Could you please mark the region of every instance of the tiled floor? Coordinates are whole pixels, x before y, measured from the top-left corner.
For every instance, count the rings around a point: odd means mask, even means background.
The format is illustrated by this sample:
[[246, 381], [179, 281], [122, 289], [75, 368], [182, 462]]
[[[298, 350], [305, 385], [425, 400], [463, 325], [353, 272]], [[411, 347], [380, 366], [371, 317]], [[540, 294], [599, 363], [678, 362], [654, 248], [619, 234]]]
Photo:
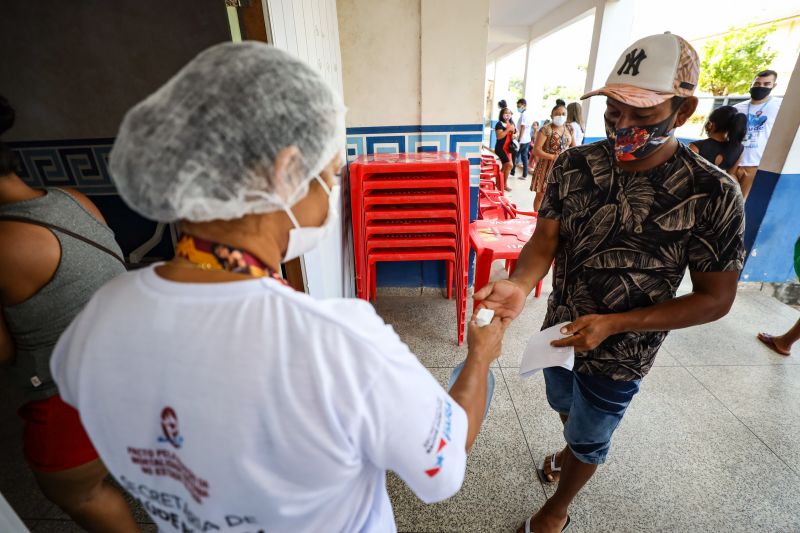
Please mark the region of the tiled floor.
[[[765, 303], [758, 292], [741, 291], [732, 313], [717, 323], [671, 333], [670, 345], [662, 350], [616, 434], [610, 457], [576, 500], [572, 510], [573, 532], [799, 532], [800, 524], [800, 350], [788, 358], [775, 356], [753, 337], [763, 322], [772, 332], [789, 327], [800, 314], [788, 306]], [[400, 530], [408, 532], [475, 532], [514, 531], [513, 527], [537, 509], [553, 489], [538, 482], [533, 466], [543, 455], [563, 447], [559, 418], [546, 404], [542, 375], [521, 379], [518, 374], [519, 358], [528, 335], [540, 328], [546, 294], [540, 299], [530, 298], [523, 315], [507, 332], [499, 367], [494, 368], [497, 384], [492, 406], [470, 459], [464, 487], [456, 497], [439, 505], [425, 506], [394, 476], [389, 484]], [[432, 293], [415, 296], [379, 297], [376, 308], [444, 385], [453, 366], [442, 362], [462, 360], [467, 351], [456, 346], [454, 335], [434, 342], [425, 339], [424, 323], [436, 323], [448, 332], [455, 316], [453, 304]], [[418, 311], [412, 315], [406, 311], [411, 306]]]
[[[800, 349], [790, 357], [777, 356], [754, 339], [757, 331], [783, 332], [800, 317], [799, 312], [757, 291], [741, 291], [730, 314], [718, 322], [671, 333], [614, 438], [611, 455], [576, 500], [571, 511], [574, 533], [705, 532], [800, 532]], [[529, 298], [525, 311], [507, 331], [496, 375], [497, 385], [492, 407], [468, 463], [468, 471], [463, 490], [451, 500], [434, 506], [423, 506], [398, 479], [392, 477], [390, 487], [399, 529], [408, 532], [481, 532], [510, 531], [540, 506], [554, 488], [540, 484], [533, 467], [544, 455], [564, 446], [557, 415], [546, 404], [542, 375], [521, 379], [518, 374], [519, 359], [529, 335], [541, 327], [549, 291], [548, 282], [541, 299]], [[454, 304], [430, 292], [417, 297], [380, 297], [375, 307], [443, 384], [452, 369], [444, 362], [462, 360], [467, 351], [454, 345], [454, 337], [431, 339], [426, 330], [433, 323], [449, 334], [454, 318]], [[513, 197], [523, 209], [532, 203], [524, 182], [512, 179]], [[503, 276], [500, 263], [495, 265], [495, 276]]]
[[[759, 292], [741, 291], [730, 314], [716, 323], [671, 333], [617, 432], [609, 458], [577, 498], [572, 509], [573, 533], [706, 532], [800, 532], [800, 349], [789, 357], [776, 356], [753, 337], [758, 330], [783, 331], [797, 320], [800, 313]], [[426, 507], [397, 478], [389, 474], [389, 487], [401, 532], [509, 532], [543, 503], [553, 489], [542, 485], [535, 476], [534, 464], [545, 454], [563, 447], [559, 420], [546, 404], [541, 374], [522, 380], [518, 374], [519, 357], [529, 335], [541, 327], [549, 284], [541, 299], [530, 298], [522, 316], [507, 330], [502, 357], [494, 368], [497, 384], [492, 406], [469, 460], [462, 492], [446, 502]], [[453, 367], [465, 357], [466, 349], [455, 345], [455, 305], [432, 290], [418, 295], [379, 294], [376, 309], [444, 385]], [[80, 531], [67, 517], [41, 496], [19, 453], [19, 424], [11, 408], [14, 390], [3, 381], [0, 386], [0, 490], [34, 533]], [[521, 207], [531, 203], [520, 180], [514, 194]], [[138, 516], [145, 531], [155, 530], [142, 512]]]

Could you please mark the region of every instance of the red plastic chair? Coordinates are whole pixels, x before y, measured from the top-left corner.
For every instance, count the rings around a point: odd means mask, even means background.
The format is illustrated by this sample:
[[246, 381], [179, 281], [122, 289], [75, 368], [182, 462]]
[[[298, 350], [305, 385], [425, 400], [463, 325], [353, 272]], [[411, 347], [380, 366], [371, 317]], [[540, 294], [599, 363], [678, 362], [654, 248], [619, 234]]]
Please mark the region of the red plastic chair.
[[457, 305], [459, 345], [463, 342], [466, 300], [468, 243], [469, 191], [469, 162], [451, 154], [381, 154], [358, 158], [350, 167], [350, 196], [352, 213], [357, 292], [359, 297], [370, 299], [375, 296], [375, 263], [385, 261], [428, 260], [445, 260], [447, 267], [448, 298], [455, 286]]
[[[476, 255], [476, 263], [474, 283], [474, 291], [477, 292], [489, 282], [492, 264], [495, 260], [503, 259], [507, 261], [506, 268], [510, 275], [513, 271], [520, 253], [525, 244], [532, 237], [536, 224], [536, 218], [528, 219], [494, 220], [477, 220], [470, 224], [470, 244]], [[537, 284], [535, 291], [535, 297], [540, 297], [543, 283], [541, 279]], [[473, 308], [477, 307], [476, 301]]]

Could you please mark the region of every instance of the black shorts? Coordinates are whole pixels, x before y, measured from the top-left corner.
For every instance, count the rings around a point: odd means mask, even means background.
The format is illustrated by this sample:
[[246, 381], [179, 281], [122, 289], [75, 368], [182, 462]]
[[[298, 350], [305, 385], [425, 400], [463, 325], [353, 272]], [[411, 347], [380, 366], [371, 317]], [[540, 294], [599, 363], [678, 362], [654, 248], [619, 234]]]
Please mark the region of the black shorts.
[[498, 146], [495, 150], [496, 155], [498, 156], [502, 164], [506, 164], [506, 163], [510, 162], [509, 156], [502, 148], [502, 146]]

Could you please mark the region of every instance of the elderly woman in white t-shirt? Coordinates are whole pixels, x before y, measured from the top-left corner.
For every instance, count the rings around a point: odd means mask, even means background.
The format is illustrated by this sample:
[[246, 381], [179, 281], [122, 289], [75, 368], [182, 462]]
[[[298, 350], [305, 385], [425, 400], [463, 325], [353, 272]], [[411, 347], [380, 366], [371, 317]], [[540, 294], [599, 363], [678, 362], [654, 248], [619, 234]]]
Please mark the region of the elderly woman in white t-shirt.
[[116, 479], [140, 501], [160, 528], [222, 529], [239, 524], [270, 532], [333, 531], [383, 532], [396, 530], [385, 482], [385, 470], [394, 470], [423, 501], [432, 502], [451, 497], [462, 486], [466, 457], [485, 414], [488, 366], [498, 356], [504, 325], [497, 319], [483, 329], [470, 322], [468, 358], [449, 395], [366, 301], [350, 299], [315, 300], [284, 285], [278, 274], [281, 263], [312, 249], [334, 221], [330, 207], [344, 139], [344, 107], [339, 97], [310, 66], [279, 50], [257, 42], [219, 44], [200, 54], [166, 84], [126, 114], [109, 161], [120, 195], [130, 207], [153, 221], [180, 221], [183, 234], [172, 261], [120, 276], [100, 290], [62, 337], [53, 355], [52, 370], [64, 400], [75, 407], [102, 460]]

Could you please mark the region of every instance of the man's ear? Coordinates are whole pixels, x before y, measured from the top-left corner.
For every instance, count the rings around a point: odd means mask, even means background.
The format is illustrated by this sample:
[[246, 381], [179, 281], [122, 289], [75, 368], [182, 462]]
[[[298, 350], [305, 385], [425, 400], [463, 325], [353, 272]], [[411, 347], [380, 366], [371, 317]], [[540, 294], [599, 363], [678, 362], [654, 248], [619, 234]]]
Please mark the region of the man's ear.
[[698, 105], [699, 101], [697, 97], [692, 96], [685, 99], [681, 105], [676, 116], [675, 128], [682, 126], [694, 113]]

